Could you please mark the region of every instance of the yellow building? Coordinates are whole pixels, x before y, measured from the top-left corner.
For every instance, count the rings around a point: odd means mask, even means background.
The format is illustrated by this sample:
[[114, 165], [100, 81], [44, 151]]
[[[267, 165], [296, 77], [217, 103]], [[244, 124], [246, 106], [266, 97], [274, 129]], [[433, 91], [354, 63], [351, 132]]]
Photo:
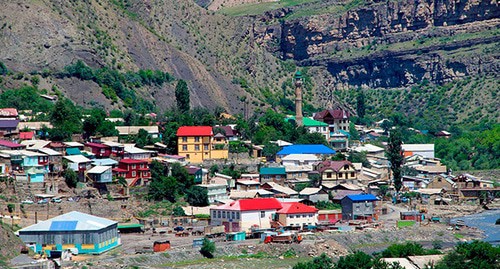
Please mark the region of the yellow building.
[[182, 126], [177, 130], [178, 144], [178, 155], [183, 156], [191, 163], [201, 163], [205, 160], [210, 159], [228, 159], [228, 143], [225, 137], [218, 136], [214, 138], [212, 127], [208, 126]]

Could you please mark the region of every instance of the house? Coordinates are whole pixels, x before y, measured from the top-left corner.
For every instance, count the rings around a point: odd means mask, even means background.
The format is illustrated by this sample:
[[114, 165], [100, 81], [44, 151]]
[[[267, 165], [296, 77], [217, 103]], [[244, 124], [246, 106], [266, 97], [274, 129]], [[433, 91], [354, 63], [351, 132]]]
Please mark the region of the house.
[[29, 130], [34, 131], [38, 134], [42, 134], [40, 133], [44, 128], [49, 129], [54, 128], [50, 122], [26, 122], [22, 121], [24, 122], [19, 122], [18, 127], [19, 130]]
[[279, 222], [280, 226], [291, 227], [297, 227], [306, 228], [309, 226], [317, 225], [318, 221], [318, 210], [314, 207], [305, 205], [301, 203], [297, 202], [281, 202], [282, 208], [277, 211], [276, 214], [275, 220]]
[[89, 176], [94, 182], [99, 183], [111, 183], [113, 178], [112, 175], [112, 167], [110, 166], [96, 166], [87, 171], [88, 178]]
[[299, 198], [308, 200], [314, 203], [316, 203], [319, 201], [329, 201], [329, 197], [328, 192], [320, 188], [307, 187], [305, 188], [299, 192]]
[[184, 156], [186, 160], [195, 163], [201, 163], [205, 160], [212, 159], [227, 159], [229, 154], [227, 145], [227, 141], [221, 137], [215, 139], [213, 134], [212, 127], [208, 126], [182, 126], [177, 130], [178, 144], [178, 155]]
[[260, 182], [257, 180], [243, 180], [241, 179], [236, 181], [236, 190], [240, 191], [257, 190], [258, 190], [260, 186]]
[[76, 211], [73, 211], [68, 213], [52, 218], [24, 228], [18, 231], [19, 237], [27, 246], [37, 253], [42, 253], [46, 254], [49, 250], [65, 250], [69, 248], [76, 248], [79, 254], [99, 254], [114, 248], [120, 244], [120, 240], [117, 228], [117, 222]]
[[51, 142], [47, 145], [47, 149], [48, 148], [52, 149], [64, 155], [65, 153], [66, 155], [66, 145], [60, 142]]
[[0, 152], [0, 176], [3, 177], [8, 175], [12, 170], [11, 159], [10, 161], [11, 155], [9, 154], [5, 154], [7, 153]]
[[365, 152], [368, 155], [376, 157], [384, 157], [385, 152], [384, 148], [380, 147], [370, 144], [363, 144], [365, 145], [354, 147], [353, 146], [352, 150], [359, 153]]
[[105, 158], [101, 159], [94, 159], [92, 163], [92, 165], [97, 166], [106, 166], [113, 167], [113, 168], [117, 166], [118, 165], [118, 161], [108, 158]]
[[64, 146], [65, 144], [65, 149], [66, 155], [82, 155], [82, 152], [81, 152], [84, 148], [84, 144], [82, 144], [78, 142], [63, 142]]
[[203, 180], [203, 173], [201, 168], [200, 167], [192, 166], [188, 166], [186, 167], [185, 167], [189, 175], [193, 176], [194, 178], [194, 183], [197, 184], [201, 184]]
[[457, 188], [459, 189], [476, 188], [493, 188], [493, 181], [485, 180], [475, 176], [466, 173], [458, 176], [453, 179], [453, 181], [457, 184]]
[[235, 179], [234, 179], [230, 176], [223, 174], [219, 173], [215, 173], [213, 178], [210, 179], [211, 184], [212, 183], [216, 183], [211, 181], [215, 180], [213, 179], [220, 178], [219, 181], [221, 181], [225, 180], [225, 182], [224, 184], [228, 186], [228, 187], [232, 189], [235, 188]]
[[[311, 118], [305, 117], [303, 119], [303, 125], [309, 133], [319, 133], [324, 136], [325, 140], [328, 141], [330, 137], [330, 132], [328, 124], [324, 122], [315, 120]], [[285, 121], [295, 123], [295, 116], [290, 116], [285, 119]]]
[[19, 119], [19, 115], [17, 109], [15, 108], [0, 108], [0, 120], [15, 120]]
[[125, 145], [124, 148], [123, 158], [126, 159], [145, 160], [149, 160], [154, 152], [155, 151], [146, 150], [139, 148], [138, 148], [133, 145]]
[[278, 152], [277, 155], [280, 159], [288, 155], [293, 154], [311, 154], [315, 155], [319, 158], [328, 157], [335, 155], [336, 151], [322, 144], [309, 144], [305, 145], [294, 145], [284, 146], [283, 149]]
[[275, 182], [282, 183], [285, 181], [286, 177], [286, 172], [285, 167], [261, 167], [259, 172], [260, 174], [260, 182], [262, 183], [271, 182]]
[[319, 172], [321, 176], [323, 182], [331, 181], [352, 182], [358, 178], [356, 169], [352, 163], [348, 161], [324, 161], [317, 164], [315, 170]]
[[158, 126], [115, 126], [115, 128], [118, 132], [121, 138], [129, 136], [134, 136], [138, 134], [141, 129], [145, 130], [153, 139], [156, 138], [161, 138], [161, 137]]
[[118, 164], [118, 168], [113, 168], [113, 172], [115, 176], [120, 176], [124, 177], [127, 182], [128, 182], [129, 186], [134, 186], [148, 183], [147, 180], [151, 178], [151, 174], [147, 160], [131, 159], [121, 159]]
[[85, 148], [91, 152], [97, 157], [95, 158], [108, 158], [110, 157], [112, 152], [111, 147], [108, 146], [104, 144], [98, 143], [88, 142], [90, 143], [85, 143]]
[[286, 176], [287, 181], [297, 179], [308, 179], [309, 173], [314, 170], [312, 165], [301, 165], [299, 166], [285, 166]]
[[371, 194], [361, 194], [359, 195], [348, 195], [341, 200], [342, 212], [342, 216], [343, 220], [352, 220], [363, 219], [370, 220], [374, 217], [375, 213], [375, 206], [376, 208], [375, 202], [378, 201], [378, 198]]
[[62, 155], [61, 153], [50, 148], [40, 148], [42, 149], [38, 149], [38, 152], [45, 154], [48, 158], [48, 172], [51, 173], [57, 173], [63, 170], [62, 165]]
[[68, 161], [68, 167], [74, 171], [78, 172], [80, 181], [84, 181], [84, 178], [86, 171], [90, 169], [91, 167], [92, 160], [89, 159], [82, 155], [70, 155], [66, 156], [63, 156], [64, 159]]
[[111, 148], [111, 156], [118, 157], [122, 157], [124, 154], [124, 146], [123, 144], [111, 141], [105, 141], [101, 143]]
[[434, 135], [437, 137], [441, 138], [445, 138], [447, 139], [451, 137], [451, 133], [448, 132], [444, 130], [438, 132]]
[[218, 184], [199, 184], [195, 186], [208, 190], [207, 191], [208, 197], [208, 201], [209, 203], [213, 203], [217, 201], [230, 199], [229, 198], [227, 194], [227, 189], [226, 185]]
[[21, 144], [20, 144], [10, 141], [0, 139], [0, 150], [21, 150], [26, 148], [26, 146]]
[[407, 190], [412, 191], [417, 190], [421, 188], [425, 188], [426, 187], [428, 182], [425, 178], [410, 176], [403, 176], [402, 179], [402, 184], [404, 189]]
[[27, 147], [25, 148], [28, 150], [38, 151], [40, 149], [45, 148], [51, 143], [50, 141], [42, 140], [25, 140], [20, 142], [22, 143], [21, 144]]
[[441, 174], [437, 176], [430, 180], [426, 187], [430, 189], [444, 189], [449, 192], [455, 189], [456, 189], [457, 185], [456, 184], [453, 180], [454, 177], [450, 175], [445, 174]]
[[271, 222], [278, 209], [279, 211], [282, 207], [281, 203], [276, 198], [258, 198], [254, 199], [241, 199], [228, 204], [222, 205], [218, 207], [210, 209], [211, 221], [211, 225], [225, 225], [225, 232], [230, 232], [249, 231], [253, 228], [257, 228], [266, 229], [271, 228]]
[[256, 198], [272, 198], [274, 195], [274, 193], [263, 189], [259, 189], [257, 190], [246, 190], [248, 191], [234, 190], [230, 192], [229, 198], [233, 200], [245, 199]]
[[233, 129], [233, 127], [229, 125], [227, 126], [216, 126], [212, 129], [214, 130], [213, 132], [215, 133], [217, 128], [219, 128], [223, 130], [225, 136], [228, 141], [235, 141], [239, 140], [239, 135], [237, 131], [238, 130]]
[[349, 122], [350, 113], [348, 111], [341, 109], [328, 109], [314, 114], [313, 119], [319, 121], [323, 122], [329, 125], [330, 133], [338, 133], [340, 130], [349, 131], [350, 120]]
[[307, 165], [311, 165], [319, 161], [320, 160], [317, 155], [311, 154], [290, 154], [286, 156], [284, 156], [281, 160], [283, 165], [286, 166], [294, 166]]
[[403, 153], [404, 157], [408, 157], [410, 156], [417, 155], [417, 154], [424, 157], [425, 158], [433, 159], [434, 157], [434, 144], [402, 144]]
[[322, 183], [322, 187], [325, 191], [329, 191], [332, 197], [332, 202], [339, 204], [341, 203], [341, 201], [345, 196], [350, 195], [359, 194], [363, 194], [364, 192], [363, 188], [359, 186], [354, 184], [346, 183], [337, 184], [329, 182], [325, 182], [327, 183]]
[[263, 189], [269, 191], [273, 193], [275, 197], [286, 198], [298, 198], [298, 192], [288, 187], [283, 186], [278, 184], [274, 182], [267, 182], [261, 185], [261, 189]]
[[10, 136], [14, 135], [18, 133], [18, 128], [19, 120], [10, 120], [0, 119], [0, 137], [5, 136]]

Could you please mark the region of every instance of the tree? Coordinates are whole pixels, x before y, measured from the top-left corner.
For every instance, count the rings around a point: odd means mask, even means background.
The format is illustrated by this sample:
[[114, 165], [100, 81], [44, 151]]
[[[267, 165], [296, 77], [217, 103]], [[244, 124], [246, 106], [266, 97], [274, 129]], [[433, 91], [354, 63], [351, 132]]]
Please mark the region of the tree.
[[186, 214], [183, 208], [179, 206], [177, 206], [173, 208], [172, 213], [173, 216], [186, 216]]
[[381, 256], [385, 258], [402, 258], [410, 256], [423, 255], [440, 254], [440, 252], [436, 250], [430, 250], [424, 249], [422, 245], [418, 243], [412, 242], [408, 242], [403, 244], [394, 244], [388, 247], [388, 248], [381, 252]]
[[185, 190], [189, 189], [193, 184], [194, 186], [194, 177], [189, 175], [189, 174], [186, 168], [182, 166], [178, 163], [173, 163], [170, 168], [171, 175], [179, 184], [181, 188], [181, 189]]
[[200, 252], [204, 257], [209, 258], [213, 258], [216, 250], [215, 243], [206, 238], [203, 238], [202, 246], [200, 250]]
[[357, 112], [357, 116], [362, 120], [365, 116], [366, 107], [365, 106], [365, 95], [363, 90], [361, 89], [358, 90], [357, 99], [357, 106], [356, 108]]
[[207, 189], [196, 186], [191, 186], [190, 188], [186, 190], [186, 199], [188, 203], [192, 206], [205, 206], [209, 205], [208, 200], [208, 193]]
[[313, 258], [313, 260], [309, 262], [303, 262], [305, 263], [300, 262], [293, 267], [293, 269], [332, 269], [334, 268], [334, 264], [331, 258], [330, 258], [324, 253], [323, 252], [320, 256]]
[[71, 169], [67, 169], [64, 171], [64, 175], [65, 181], [68, 187], [73, 188], [75, 188], [77, 184], [78, 180], [78, 176], [76, 172]]
[[475, 241], [468, 243], [459, 243], [453, 251], [444, 256], [442, 260], [437, 263], [434, 268], [437, 269], [467, 269], [471, 268], [484, 269], [499, 269], [500, 267], [498, 260], [500, 256], [500, 246], [493, 246], [489, 243], [475, 240]]
[[350, 138], [352, 140], [360, 140], [360, 136], [358, 131], [356, 129], [354, 123], [350, 122], [349, 128]]
[[151, 143], [151, 137], [147, 131], [141, 128], [139, 130], [135, 141], [137, 146], [141, 148]]
[[7, 75], [8, 73], [8, 69], [4, 63], [2, 62], [0, 62], [0, 75]]
[[168, 170], [167, 166], [160, 162], [156, 160], [153, 160], [150, 165], [150, 167], [151, 177], [153, 181], [156, 180], [160, 179], [161, 177], [169, 175], [168, 174]]
[[347, 160], [353, 163], [362, 163], [363, 167], [370, 168], [371, 166], [371, 165], [367, 158], [366, 153], [367, 152], [356, 152], [352, 151], [354, 152], [349, 153]]
[[265, 144], [263, 149], [262, 152], [263, 156], [265, 156], [266, 157], [268, 161], [275, 160], [275, 159], [277, 152], [279, 152], [280, 149], [278, 145], [274, 143], [269, 143], [269, 142]]
[[185, 112], [189, 111], [190, 107], [190, 95], [186, 81], [185, 81], [181, 79], [178, 82], [175, 89], [175, 96], [177, 104], [177, 107], [180, 111]]
[[369, 255], [363, 252], [357, 251], [357, 252], [345, 256], [340, 258], [335, 267], [335, 269], [371, 269], [371, 268], [373, 264], [372, 257]]
[[334, 161], [342, 161], [346, 160], [346, 156], [341, 152], [337, 152], [334, 156], [331, 157], [331, 160]]
[[96, 135], [101, 126], [105, 120], [106, 115], [104, 111], [100, 109], [92, 109], [89, 116], [85, 118], [84, 122], [83, 123], [83, 130], [86, 138]]
[[390, 164], [390, 168], [391, 168], [394, 185], [397, 191], [400, 191], [402, 184], [402, 167], [404, 160], [402, 146], [402, 142], [401, 131], [398, 129], [392, 131], [389, 137], [387, 148], [386, 155]]
[[70, 137], [73, 133], [81, 133], [82, 129], [81, 115], [80, 112], [74, 104], [69, 100], [65, 98], [62, 98], [57, 101], [52, 110], [50, 114], [50, 121], [54, 128], [51, 133], [55, 137], [66, 139]]
[[157, 180], [153, 180], [150, 184], [148, 188], [148, 195], [149, 199], [156, 200], [156, 201], [167, 200], [171, 202], [175, 202], [178, 194], [179, 187], [178, 183], [174, 177], [161, 177]]
[[385, 118], [381, 124], [381, 128], [384, 130], [384, 134], [387, 134], [389, 130], [393, 125], [391, 121], [386, 119]]

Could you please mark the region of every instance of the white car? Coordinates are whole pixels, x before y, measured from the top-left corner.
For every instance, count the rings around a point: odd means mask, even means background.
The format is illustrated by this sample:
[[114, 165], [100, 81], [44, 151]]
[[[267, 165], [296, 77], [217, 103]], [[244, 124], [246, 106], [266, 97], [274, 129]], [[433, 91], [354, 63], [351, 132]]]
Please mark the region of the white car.
[[33, 204], [35, 203], [31, 200], [29, 199], [25, 199], [27, 200], [24, 200], [20, 203], [23, 204]]

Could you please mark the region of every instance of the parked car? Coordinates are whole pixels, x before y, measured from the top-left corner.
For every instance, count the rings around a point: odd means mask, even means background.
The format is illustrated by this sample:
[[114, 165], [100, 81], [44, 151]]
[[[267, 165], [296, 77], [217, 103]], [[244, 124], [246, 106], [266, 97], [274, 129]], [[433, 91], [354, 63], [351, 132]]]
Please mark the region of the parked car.
[[46, 198], [44, 199], [43, 199], [39, 201], [38, 200], [38, 204], [47, 204], [48, 203], [48, 199]]
[[174, 228], [174, 231], [179, 232], [180, 231], [184, 231], [184, 227], [180, 226], [178, 226]]
[[24, 200], [20, 203], [25, 204], [34, 204], [34, 202], [32, 200], [28, 199]]
[[51, 202], [56, 203], [61, 203], [62, 201], [62, 199], [60, 198], [52, 198]]

